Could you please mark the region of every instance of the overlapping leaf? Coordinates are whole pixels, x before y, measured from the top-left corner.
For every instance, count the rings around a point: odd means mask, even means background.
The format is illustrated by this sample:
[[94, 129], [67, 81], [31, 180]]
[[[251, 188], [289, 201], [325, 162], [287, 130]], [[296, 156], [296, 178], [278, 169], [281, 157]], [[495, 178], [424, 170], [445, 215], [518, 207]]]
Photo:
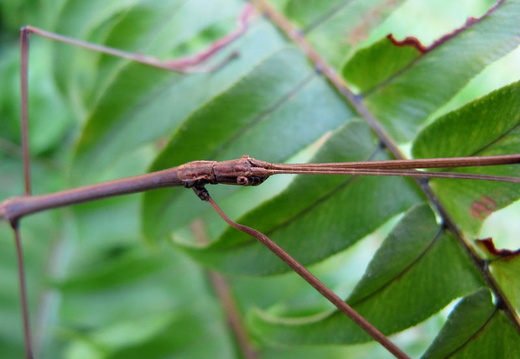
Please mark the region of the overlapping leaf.
[[[412, 46], [405, 46], [399, 47], [394, 45], [389, 38], [385, 38], [370, 47], [359, 50], [346, 64], [343, 68], [343, 76], [362, 93], [367, 92], [402, 71], [420, 56], [420, 51], [416, 48]], [[378, 66], [375, 64], [386, 64], [383, 66]]]

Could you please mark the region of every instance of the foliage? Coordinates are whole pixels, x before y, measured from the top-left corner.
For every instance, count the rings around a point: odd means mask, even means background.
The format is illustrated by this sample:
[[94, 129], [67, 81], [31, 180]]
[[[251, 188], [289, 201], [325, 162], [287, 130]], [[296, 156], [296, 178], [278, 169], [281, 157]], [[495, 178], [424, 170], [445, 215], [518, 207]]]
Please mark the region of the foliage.
[[[198, 357], [240, 358], [224, 312], [207, 273], [214, 270], [225, 273], [255, 347], [262, 358], [289, 358], [386, 357], [390, 355], [324, 300], [264, 248], [246, 236], [231, 229], [190, 192], [181, 188], [115, 198], [34, 215], [22, 221], [33, 326], [42, 358]], [[368, 124], [290, 41], [266, 17], [256, 16], [245, 34], [211, 62], [216, 63], [234, 50], [240, 56], [216, 72], [186, 75], [166, 72], [35, 37], [31, 42], [30, 83], [31, 136], [35, 193], [42, 193], [165, 168], [200, 159], [233, 159], [245, 154], [271, 162], [326, 162], [393, 159]], [[410, 356], [430, 358], [457, 357], [508, 358], [520, 356], [519, 332], [490, 290], [481, 270], [466, 253], [489, 214], [518, 200], [519, 185], [457, 180], [431, 180], [432, 189], [466, 237], [463, 241], [444, 227], [431, 201], [411, 179], [375, 177], [284, 176], [254, 188], [209, 188], [214, 198], [234, 218], [267, 234], [315, 273], [386, 334], [390, 335]], [[520, 152], [520, 73], [499, 60], [520, 45], [520, 0], [508, 0], [458, 33], [450, 33], [470, 16], [478, 18], [493, 4], [475, 0], [466, 8], [458, 2], [330, 0], [326, 1], [280, 0], [272, 3], [298, 27], [319, 53], [331, 63], [383, 125], [393, 141], [417, 158], [510, 154]], [[25, 22], [72, 37], [165, 58], [193, 54], [232, 29], [243, 4], [239, 1], [165, 0], [53, 1], [40, 5], [7, 1], [1, 5], [3, 23], [0, 65], [1, 76], [0, 199], [22, 193], [18, 127], [18, 49], [16, 28]], [[0, 346], [3, 357], [19, 357], [23, 347], [14, 250], [8, 225], [1, 225]], [[519, 311], [517, 257], [493, 259], [490, 268], [512, 304]], [[407, 35], [421, 37], [426, 47], [446, 33], [451, 35], [423, 54], [412, 46], [395, 46], [384, 36], [391, 31], [401, 40]], [[519, 165], [459, 170], [475, 173], [520, 176]], [[506, 68], [503, 82], [492, 83], [500, 69]], [[438, 32], [420, 34], [420, 26]]]

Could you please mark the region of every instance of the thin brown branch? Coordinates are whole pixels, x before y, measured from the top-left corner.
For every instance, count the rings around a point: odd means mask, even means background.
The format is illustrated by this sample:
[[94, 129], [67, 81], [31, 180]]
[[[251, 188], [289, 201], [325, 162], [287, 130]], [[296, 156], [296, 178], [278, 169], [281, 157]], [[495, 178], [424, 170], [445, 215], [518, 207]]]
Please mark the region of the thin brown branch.
[[307, 269], [283, 249], [265, 235], [257, 230], [247, 226], [239, 224], [230, 219], [213, 200], [207, 191], [203, 188], [194, 188], [197, 195], [202, 199], [209, 202], [210, 204], [217, 212], [228, 224], [236, 229], [245, 233], [256, 239], [287, 264], [292, 269], [342, 312], [346, 315], [368, 334], [383, 346], [397, 358], [410, 358], [401, 349], [394, 344], [382, 333], [351, 307], [324, 284]]

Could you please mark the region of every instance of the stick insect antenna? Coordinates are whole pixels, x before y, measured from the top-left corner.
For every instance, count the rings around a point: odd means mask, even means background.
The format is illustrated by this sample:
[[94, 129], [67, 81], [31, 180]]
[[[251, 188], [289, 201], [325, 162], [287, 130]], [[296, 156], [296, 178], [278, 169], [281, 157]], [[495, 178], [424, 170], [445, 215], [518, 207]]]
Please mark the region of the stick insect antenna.
[[203, 200], [208, 202], [215, 210], [223, 220], [236, 229], [245, 233], [256, 239], [282, 260], [300, 276], [312, 286], [321, 294], [341, 311], [345, 314], [359, 326], [368, 334], [382, 345], [397, 358], [402, 359], [410, 358], [404, 352], [393, 343], [383, 334], [331, 290], [322, 282], [281, 247], [264, 234], [255, 229], [235, 222], [227, 216], [211, 197], [208, 192], [204, 187], [200, 188], [194, 187], [195, 193]]

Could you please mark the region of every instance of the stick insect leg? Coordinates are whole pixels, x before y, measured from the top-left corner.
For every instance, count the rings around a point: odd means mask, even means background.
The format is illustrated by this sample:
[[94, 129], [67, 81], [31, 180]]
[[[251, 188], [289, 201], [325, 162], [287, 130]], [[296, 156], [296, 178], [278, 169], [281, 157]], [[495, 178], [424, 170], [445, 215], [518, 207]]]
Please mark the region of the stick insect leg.
[[264, 234], [250, 227], [236, 223], [227, 216], [211, 197], [205, 188], [194, 188], [195, 193], [203, 200], [208, 202], [220, 216], [225, 221], [234, 228], [247, 234], [255, 238], [281, 259], [299, 275], [328, 300], [372, 337], [382, 345], [397, 358], [409, 358], [403, 351], [394, 344], [383, 334], [330, 289], [288, 253]]
[[133, 53], [102, 45], [92, 43], [76, 39], [50, 32], [31, 26], [26, 26], [21, 29], [22, 37], [27, 37], [32, 33], [46, 38], [110, 55], [127, 59], [153, 67], [183, 73], [209, 72], [217, 69], [234, 57], [236, 57], [236, 53], [233, 53], [222, 62], [214, 66], [208, 66], [202, 65], [208, 60], [237, 39], [246, 32], [251, 18], [254, 12], [254, 8], [251, 4], [246, 4], [237, 19], [237, 25], [236, 29], [213, 43], [207, 48], [199, 53], [185, 57], [163, 61], [157, 58], [137, 53]]
[[33, 358], [33, 351], [30, 324], [29, 312], [27, 299], [26, 280], [23, 253], [23, 248], [21, 243], [21, 239], [18, 220], [12, 220], [10, 223], [13, 230], [17, 256], [19, 289], [20, 293], [24, 335], [26, 358], [31, 359]]

